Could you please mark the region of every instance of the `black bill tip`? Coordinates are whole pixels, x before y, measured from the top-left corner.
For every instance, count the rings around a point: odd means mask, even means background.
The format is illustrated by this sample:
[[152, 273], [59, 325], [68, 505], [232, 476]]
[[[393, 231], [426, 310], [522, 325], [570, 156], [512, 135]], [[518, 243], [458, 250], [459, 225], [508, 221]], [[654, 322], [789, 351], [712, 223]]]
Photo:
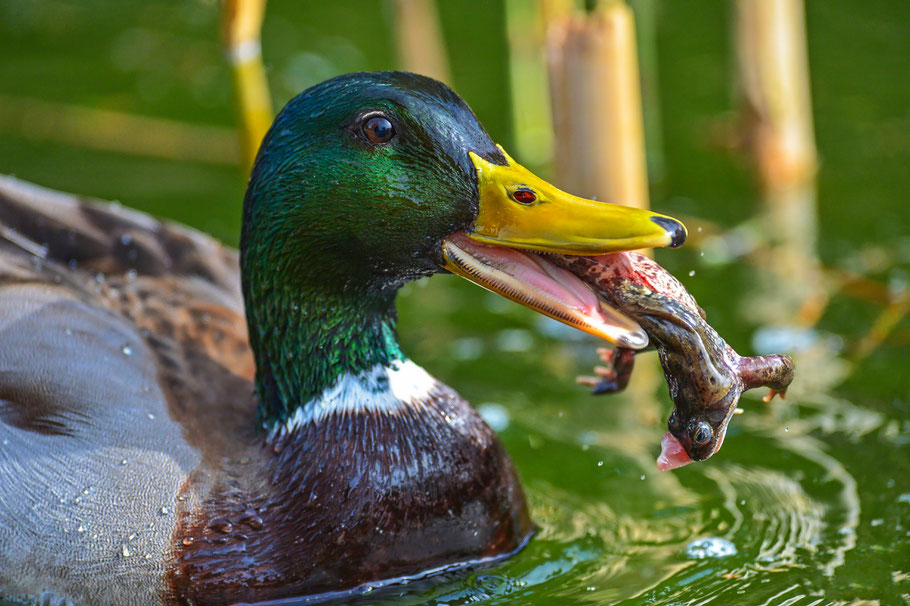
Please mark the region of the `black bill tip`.
[[666, 230], [670, 234], [671, 240], [669, 246], [671, 248], [676, 248], [682, 246], [685, 242], [687, 237], [687, 233], [686, 229], [682, 223], [669, 217], [657, 216], [651, 218], [651, 220]]

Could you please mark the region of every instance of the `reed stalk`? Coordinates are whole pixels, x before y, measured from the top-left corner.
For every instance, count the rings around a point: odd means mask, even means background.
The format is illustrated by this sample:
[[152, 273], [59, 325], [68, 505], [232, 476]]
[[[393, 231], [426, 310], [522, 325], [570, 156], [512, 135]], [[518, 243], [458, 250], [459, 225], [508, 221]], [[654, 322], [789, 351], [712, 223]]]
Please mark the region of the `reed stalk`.
[[520, 162], [536, 171], [544, 172], [553, 157], [553, 132], [550, 126], [550, 109], [547, 74], [544, 58], [544, 48], [546, 24], [554, 19], [554, 15], [569, 10], [570, 4], [564, 1], [542, 0], [538, 3], [525, 0], [506, 0], [506, 18], [509, 47], [509, 67], [513, 138], [516, 151], [514, 155]]
[[274, 110], [262, 59], [260, 39], [266, 0], [222, 0], [222, 36], [231, 69], [241, 126], [240, 135], [244, 165], [248, 172], [255, 159], [260, 144], [274, 117]]
[[399, 64], [403, 70], [425, 75], [446, 83], [451, 83], [448, 59], [440, 28], [438, 13], [433, 0], [395, 0], [395, 37]]
[[624, 2], [606, 2], [587, 15], [573, 15], [552, 23], [548, 29], [547, 44], [556, 157], [556, 171], [560, 184], [574, 193], [604, 201], [643, 208], [649, 207], [640, 83], [633, 13]]
[[661, 117], [658, 57], [657, 20], [659, 7], [658, 0], [628, 0], [634, 16], [640, 71], [644, 134], [645, 142], [648, 180], [652, 187], [663, 180], [666, 172]]
[[761, 289], [765, 295], [757, 298], [751, 310], [762, 320], [779, 323], [811, 324], [819, 317], [827, 301], [816, 251], [817, 236], [816, 187], [817, 156], [813, 126], [803, 0], [736, 0], [735, 29], [738, 75], [738, 89], [742, 121], [742, 139], [755, 170], [762, 191], [764, 232], [770, 245], [760, 265], [763, 269]]
[[[585, 13], [555, 11], [548, 26], [546, 40], [554, 134], [557, 183], [570, 192], [589, 198], [647, 209], [649, 200], [642, 103], [634, 15], [628, 5], [620, 1], [604, 2]], [[631, 429], [662, 424], [659, 405], [654, 396], [660, 380], [656, 357], [648, 356], [639, 358], [627, 389], [628, 398], [636, 405], [624, 408], [618, 420], [628, 430], [625, 447], [641, 454], [643, 465], [653, 449], [653, 431], [636, 432]]]

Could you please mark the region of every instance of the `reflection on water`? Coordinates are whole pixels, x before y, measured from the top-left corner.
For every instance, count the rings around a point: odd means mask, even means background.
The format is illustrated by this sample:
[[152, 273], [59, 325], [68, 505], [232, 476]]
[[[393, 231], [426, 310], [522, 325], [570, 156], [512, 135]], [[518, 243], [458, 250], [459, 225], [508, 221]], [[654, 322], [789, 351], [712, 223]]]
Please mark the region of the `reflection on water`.
[[[476, 572], [466, 580], [416, 592], [400, 591], [383, 603], [455, 605], [481, 602], [493, 604], [530, 603], [731, 604], [735, 603], [816, 604], [856, 543], [861, 511], [856, 480], [819, 440], [801, 433], [803, 426], [792, 426], [780, 436], [771, 435], [768, 419], [747, 423], [712, 462], [693, 465], [676, 474], [660, 474], [628, 456], [628, 444], [614, 432], [595, 437], [592, 444], [575, 439], [582, 419], [568, 420], [564, 417], [507, 430], [505, 437], [520, 468], [536, 470], [526, 480], [532, 512], [541, 529], [534, 541], [513, 560], [493, 569]], [[716, 542], [710, 549], [692, 549], [694, 540], [712, 537]], [[547, 467], [538, 475], [536, 465]]]
[[[469, 577], [435, 586], [398, 590], [383, 603], [454, 605], [480, 602], [494, 604], [826, 604], [868, 599], [884, 604], [907, 603], [910, 592], [910, 430], [905, 396], [890, 399], [887, 407], [861, 387], [831, 392], [854, 368], [839, 357], [845, 339], [825, 327], [803, 331], [774, 327], [753, 332], [756, 344], [775, 348], [788, 341], [801, 360], [794, 389], [785, 402], [762, 403], [758, 392], [744, 399], [745, 414], [734, 419], [722, 451], [710, 460], [672, 473], [657, 473], [654, 461], [670, 404], [661, 381], [654, 392], [594, 398], [571, 384], [575, 374], [588, 372], [596, 343], [586, 337], [566, 339], [557, 326], [547, 324], [517, 308], [496, 309], [495, 329], [482, 325], [459, 329], [456, 349], [470, 349], [471, 355], [452, 359], [440, 344], [416, 339], [407, 344], [435, 372], [489, 410], [522, 474], [539, 534], [517, 558]], [[488, 295], [451, 280], [436, 279], [427, 287], [406, 292], [401, 313], [448, 326], [468, 309], [485, 306]], [[699, 269], [699, 279], [712, 283], [721, 271], [734, 283], [751, 283], [755, 269], [741, 265]], [[501, 330], [522, 331], [522, 348], [502, 348]], [[635, 412], [655, 406], [661, 417], [650, 422]], [[721, 330], [742, 340], [741, 325]], [[692, 547], [711, 538], [713, 550]], [[736, 308], [736, 300], [721, 296], [725, 304]], [[836, 296], [833, 305], [846, 304]]]

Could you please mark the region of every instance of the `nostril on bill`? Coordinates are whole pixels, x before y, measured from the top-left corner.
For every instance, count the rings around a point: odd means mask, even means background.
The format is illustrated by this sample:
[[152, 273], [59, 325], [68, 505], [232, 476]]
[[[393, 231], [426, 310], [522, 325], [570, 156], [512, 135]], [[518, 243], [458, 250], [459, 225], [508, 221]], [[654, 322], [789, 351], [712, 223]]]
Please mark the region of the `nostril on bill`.
[[672, 218], [655, 216], [650, 219], [666, 230], [671, 237], [669, 247], [674, 248], [682, 246], [686, 240], [687, 236], [687, 231], [682, 223]]

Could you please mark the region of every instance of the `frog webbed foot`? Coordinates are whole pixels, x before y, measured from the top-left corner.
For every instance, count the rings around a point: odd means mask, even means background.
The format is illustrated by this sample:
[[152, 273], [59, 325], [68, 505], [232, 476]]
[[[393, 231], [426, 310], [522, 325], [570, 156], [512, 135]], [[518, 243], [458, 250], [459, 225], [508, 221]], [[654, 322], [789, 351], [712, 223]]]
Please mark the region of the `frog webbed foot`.
[[761, 399], [766, 403], [773, 400], [776, 395], [780, 395], [779, 396], [781, 400], [786, 400], [786, 389], [781, 390], [777, 390], [771, 387], [768, 394]]
[[635, 350], [624, 348], [598, 348], [597, 352], [605, 366], [598, 366], [593, 369], [597, 376], [586, 376], [578, 377], [577, 382], [591, 388], [591, 395], [599, 395], [619, 392], [626, 388], [634, 365]]

